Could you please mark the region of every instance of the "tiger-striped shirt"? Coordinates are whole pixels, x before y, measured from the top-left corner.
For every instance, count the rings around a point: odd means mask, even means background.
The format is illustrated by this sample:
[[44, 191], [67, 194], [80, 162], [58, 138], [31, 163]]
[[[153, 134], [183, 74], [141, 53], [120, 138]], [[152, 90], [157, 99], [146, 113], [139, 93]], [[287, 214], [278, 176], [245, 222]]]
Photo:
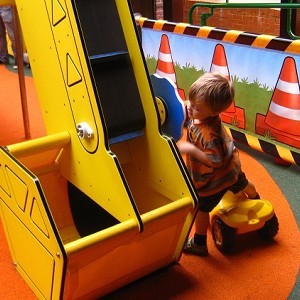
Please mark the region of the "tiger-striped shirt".
[[187, 137], [188, 141], [192, 143], [206, 154], [209, 159], [213, 164], [213, 168], [204, 164], [190, 155], [187, 155], [187, 167], [192, 178], [195, 186], [200, 196], [208, 196], [213, 195], [224, 189], [229, 187], [237, 181], [237, 177], [241, 170], [241, 166], [237, 150], [234, 146], [232, 140], [226, 132], [221, 120], [220, 116], [215, 116], [206, 119], [196, 124], [191, 120], [188, 126]]

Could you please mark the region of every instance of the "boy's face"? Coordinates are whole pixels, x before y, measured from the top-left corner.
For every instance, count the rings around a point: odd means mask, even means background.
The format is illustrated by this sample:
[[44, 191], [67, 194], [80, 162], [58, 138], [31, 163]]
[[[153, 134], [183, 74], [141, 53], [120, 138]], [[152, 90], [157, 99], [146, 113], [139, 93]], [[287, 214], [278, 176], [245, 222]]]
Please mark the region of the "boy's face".
[[188, 101], [187, 109], [189, 118], [192, 119], [197, 119], [201, 121], [215, 115], [210, 109], [203, 101], [199, 102], [196, 104], [192, 101]]

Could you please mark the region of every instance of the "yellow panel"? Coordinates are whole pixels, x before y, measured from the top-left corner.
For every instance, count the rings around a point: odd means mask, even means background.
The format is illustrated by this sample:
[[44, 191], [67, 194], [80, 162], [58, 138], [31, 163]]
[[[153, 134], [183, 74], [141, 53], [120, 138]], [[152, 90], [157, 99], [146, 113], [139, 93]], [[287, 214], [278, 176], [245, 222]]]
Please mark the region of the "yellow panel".
[[294, 163], [294, 159], [291, 153], [290, 149], [285, 148], [283, 147], [277, 146], [277, 149], [279, 154], [282, 159], [289, 162]]
[[[52, 1], [40, 1], [34, 4], [35, 9], [33, 10], [31, 2], [22, 0], [18, 0], [17, 5], [24, 38], [28, 47], [28, 52], [31, 59], [31, 66], [35, 80], [37, 91], [43, 112], [45, 125], [48, 133], [54, 133], [61, 130], [61, 120], [64, 120], [64, 130], [69, 130], [76, 139], [76, 124], [86, 120], [93, 130], [94, 138], [87, 142], [84, 140], [78, 140], [87, 151], [92, 152], [97, 148], [99, 142], [98, 137], [98, 129], [102, 130], [101, 125], [96, 125], [93, 112], [97, 107], [92, 107], [92, 100], [94, 96], [90, 78], [83, 75], [87, 72], [87, 66], [83, 58], [84, 54], [81, 45], [78, 45], [79, 38], [77, 29], [73, 30], [70, 18], [64, 2]], [[39, 43], [42, 39], [46, 43]], [[58, 114], [61, 118], [56, 118]], [[47, 72], [43, 71], [47, 68]], [[37, 32], [35, 28], [39, 29]]]
[[[32, 61], [31, 66], [48, 134], [65, 131], [69, 132], [72, 142], [72, 147], [67, 147], [60, 157], [60, 171], [62, 175], [110, 213], [116, 218], [121, 221], [136, 217], [136, 213], [131, 203], [130, 196], [118, 168], [117, 158], [107, 148], [107, 142], [105, 142], [102, 124], [88, 68], [71, 1], [62, 1], [52, 4], [52, 0], [40, 1], [34, 4], [30, 1], [17, 0], [17, 4], [24, 38], [28, 47], [28, 51]], [[83, 121], [88, 123], [93, 130], [94, 136], [90, 139], [79, 139], [76, 130], [76, 124]], [[71, 61], [72, 68], [69, 67]], [[94, 175], [99, 173], [99, 177]]]
[[[63, 273], [64, 257], [64, 251], [56, 228], [51, 226], [55, 223], [50, 221], [52, 217], [36, 178], [19, 163], [2, 147], [0, 149], [0, 157], [1, 165], [4, 165], [5, 176], [10, 179], [8, 182], [12, 194], [8, 195], [0, 188], [0, 197], [1, 215], [12, 256], [18, 270], [30, 286], [34, 289], [37, 294], [43, 292], [43, 297], [55, 294], [54, 298], [58, 298], [60, 292]], [[36, 212], [33, 213], [36, 223], [32, 221], [32, 207], [38, 205], [39, 207], [39, 221]], [[24, 204], [21, 210], [19, 206], [19, 203]]]
[[205, 27], [201, 27], [198, 32], [197, 35], [197, 37], [200, 37], [207, 38], [209, 34], [215, 27], [203, 26]]
[[37, 199], [33, 199], [33, 203], [30, 215], [32, 219], [32, 220], [39, 229], [48, 237], [49, 237], [49, 232], [48, 234], [47, 228], [39, 207], [38, 201], [35, 200]]
[[228, 30], [222, 40], [222, 41], [226, 42], [230, 42], [234, 43], [240, 34], [244, 32], [240, 31], [230, 30], [229, 32]]
[[9, 239], [13, 253], [13, 257], [17, 270], [21, 273], [25, 273], [30, 285], [35, 287], [46, 299], [51, 299], [53, 280], [55, 262], [54, 258], [51, 254], [34, 236], [10, 211], [6, 206], [3, 206], [4, 217], [6, 224], [9, 224]]
[[66, 17], [66, 12], [61, 4], [58, 0], [54, 0], [53, 2], [52, 0], [52, 23], [54, 26], [56, 25]]
[[300, 54], [300, 40], [295, 40], [293, 41], [292, 41], [285, 51], [285, 52], [290, 53]]
[[185, 23], [179, 23], [177, 24], [176, 25], [174, 31], [174, 33], [177, 33], [182, 34], [187, 26], [189, 25]]
[[251, 46], [263, 48], [265, 48], [268, 44], [274, 37], [275, 36], [265, 35], [261, 34], [263, 35], [259, 35], [254, 41]]
[[163, 26], [166, 22], [167, 21], [160, 20], [158, 21], [156, 21], [153, 28], [155, 30], [162, 30]]
[[7, 167], [6, 173], [11, 186], [15, 187], [14, 188], [13, 191], [13, 195], [12, 199], [16, 202], [19, 208], [23, 211], [25, 210], [25, 206], [27, 201], [28, 193], [28, 189], [26, 185], [22, 181], [20, 177], [19, 177], [15, 174], [8, 168]]
[[9, 189], [9, 185], [8, 185], [6, 177], [4, 171], [5, 173], [4, 167], [0, 162], [0, 180], [1, 184], [0, 188], [9, 196], [11, 193]]
[[143, 27], [143, 23], [148, 19], [144, 17], [139, 17], [138, 20], [138, 24], [142, 27]]
[[[175, 203], [163, 208], [162, 214], [160, 214], [160, 209], [154, 211], [144, 216], [145, 228], [144, 232], [138, 235], [131, 229], [132, 225], [119, 224], [112, 228], [66, 245], [66, 249], [69, 258], [68, 275], [66, 284], [68, 288], [64, 297], [73, 299], [82, 297], [85, 298], [98, 298], [128, 283], [154, 271], [178, 259], [185, 239], [180, 239], [183, 228], [186, 224], [182, 221], [191, 208], [191, 203], [188, 199], [184, 199], [182, 204]], [[102, 282], [94, 280], [95, 273]], [[164, 247], [161, 247], [161, 241], [164, 241]], [[187, 220], [189, 225], [191, 220]]]
[[67, 73], [66, 77], [67, 85], [70, 87], [82, 81], [82, 77], [78, 69], [74, 63], [70, 55], [68, 53], [67, 58], [67, 65], [66, 70], [67, 68]]
[[257, 150], [262, 151], [262, 149], [260, 145], [259, 140], [257, 137], [249, 135], [246, 135], [247, 141], [249, 145], [253, 148]]

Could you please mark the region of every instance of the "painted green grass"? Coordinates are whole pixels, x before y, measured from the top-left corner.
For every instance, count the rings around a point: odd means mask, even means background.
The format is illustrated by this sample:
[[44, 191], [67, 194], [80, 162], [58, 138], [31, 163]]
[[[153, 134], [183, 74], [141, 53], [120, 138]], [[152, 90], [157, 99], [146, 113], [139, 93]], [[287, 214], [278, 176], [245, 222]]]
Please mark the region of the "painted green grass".
[[246, 130], [255, 133], [255, 128], [256, 114], [259, 113], [265, 115], [267, 112], [272, 95], [273, 92], [266, 86], [261, 86], [257, 81], [250, 83], [244, 80], [241, 81], [237, 78], [233, 78], [233, 83], [235, 87], [236, 92], [235, 101], [236, 106], [244, 108], [246, 117]]

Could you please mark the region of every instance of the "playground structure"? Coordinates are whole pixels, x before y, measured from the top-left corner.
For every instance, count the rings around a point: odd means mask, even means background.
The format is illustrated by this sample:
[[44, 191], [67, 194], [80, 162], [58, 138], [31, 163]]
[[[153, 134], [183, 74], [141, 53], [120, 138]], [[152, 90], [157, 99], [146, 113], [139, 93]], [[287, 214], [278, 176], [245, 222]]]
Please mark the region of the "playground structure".
[[[145, 64], [136, 36], [134, 21], [126, 1], [107, 1], [100, 4], [95, 1], [56, 1], [30, 4], [23, 0], [16, 3], [41, 104], [48, 135], [40, 139], [1, 148], [1, 214], [16, 267], [38, 296], [43, 299], [94, 297], [106, 294], [134, 280], [168, 264], [179, 260], [182, 247], [195, 215], [196, 196], [173, 139], [164, 134], [164, 124], [160, 127], [161, 118], [160, 101], [154, 98], [145, 69]], [[185, 29], [197, 31], [196, 27], [159, 21], [157, 28], [176, 28], [176, 33], [183, 33]], [[202, 27], [199, 32], [207, 37], [214, 30]], [[183, 97], [182, 89], [175, 83], [175, 90]], [[298, 153], [289, 151], [297, 163]], [[237, 36], [236, 32], [226, 36], [229, 40]], [[151, 21], [142, 18], [141, 23], [150, 25]], [[230, 127], [229, 133], [243, 132]], [[113, 25], [114, 29], [113, 39], [109, 30]], [[37, 258], [35, 263], [29, 258], [33, 255]], [[298, 49], [295, 42], [289, 49]], [[42, 275], [40, 269], [41, 263], [44, 267]], [[23, 240], [29, 241], [24, 246]], [[161, 241], [165, 244], [162, 250]], [[212, 63], [211, 69], [217, 65]]]
[[[174, 140], [161, 131], [158, 103], [154, 96], [137, 36], [134, 19], [127, 1], [121, 0], [98, 1], [94, 0], [38, 1], [17, 0], [15, 3], [28, 53], [47, 133], [44, 137], [0, 148], [0, 212], [14, 264], [17, 270], [40, 299], [76, 299], [100, 297], [158, 269], [178, 261], [196, 212], [197, 196]], [[0, 5], [13, 4], [9, 1], [2, 0]]]

